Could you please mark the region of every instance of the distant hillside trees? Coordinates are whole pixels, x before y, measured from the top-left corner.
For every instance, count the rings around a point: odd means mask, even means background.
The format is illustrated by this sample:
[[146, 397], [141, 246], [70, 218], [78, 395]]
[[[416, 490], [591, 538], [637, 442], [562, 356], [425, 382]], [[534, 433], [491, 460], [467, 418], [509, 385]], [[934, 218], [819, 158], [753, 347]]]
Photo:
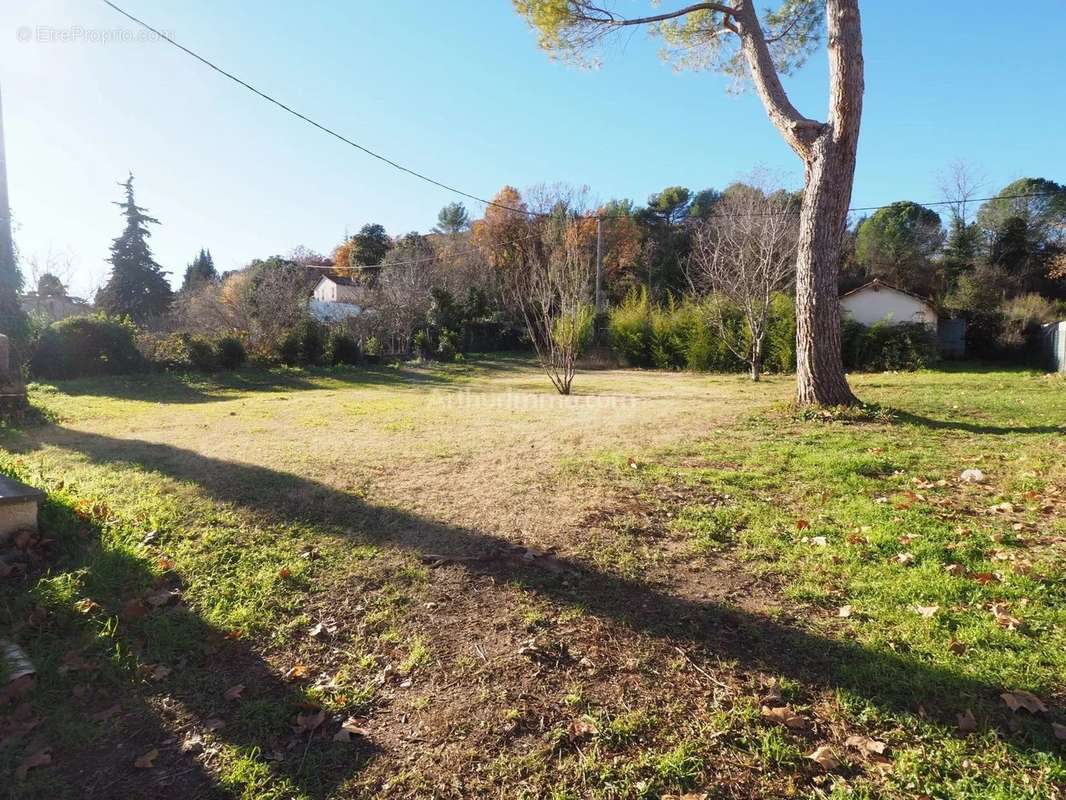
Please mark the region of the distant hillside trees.
[[171, 306], [173, 294], [162, 268], [154, 260], [147, 241], [150, 234], [147, 225], [159, 223], [158, 219], [148, 216], [145, 209], [135, 203], [133, 183], [134, 177], [131, 173], [127, 180], [119, 185], [124, 188], [125, 200], [114, 203], [121, 208], [126, 220], [125, 231], [112, 242], [110, 262], [112, 269], [107, 282], [97, 293], [96, 304], [106, 313], [113, 316], [126, 316], [140, 324], [163, 316]]
[[858, 225], [855, 255], [870, 277], [880, 278], [896, 286], [928, 294], [935, 288], [936, 281], [933, 273], [932, 260], [943, 245], [944, 235], [939, 214], [912, 201], [900, 201], [878, 210]]

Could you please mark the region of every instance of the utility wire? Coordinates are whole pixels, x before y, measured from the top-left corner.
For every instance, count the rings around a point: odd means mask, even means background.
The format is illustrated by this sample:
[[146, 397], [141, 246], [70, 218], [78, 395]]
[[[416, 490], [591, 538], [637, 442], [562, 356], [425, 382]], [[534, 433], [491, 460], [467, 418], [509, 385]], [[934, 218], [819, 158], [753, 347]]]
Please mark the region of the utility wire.
[[215, 64], [211, 61], [179, 43], [171, 37], [121, 8], [109, 0], [102, 1], [114, 10], [200, 62], [206, 66], [247, 89], [267, 101], [331, 136], [399, 170], [438, 187], [483, 204], [522, 214], [533, 216], [545, 216], [539, 213], [512, 207], [490, 200], [482, 198], [449, 185], [396, 162], [350, 139], [325, 125], [319, 123]]
[[[123, 9], [110, 0], [101, 0], [108, 6], [121, 15], [154, 34], [211, 69], [236, 83], [272, 104], [329, 135], [398, 170], [445, 190], [483, 204], [530, 217], [552, 217], [551, 213], [531, 211], [488, 200], [449, 185], [403, 165], [360, 144], [303, 114], [217, 65], [205, 57], [179, 43], [164, 32], [159, 30]], [[964, 202], [984, 202], [993, 200], [1051, 196], [1057, 193], [1046, 192], [968, 199]], [[849, 208], [848, 213], [872, 211], [888, 208], [891, 204], [885, 205]], [[959, 205], [962, 201], [946, 200], [916, 204], [923, 206]], [[588, 214], [578, 218], [595, 219], [610, 219], [611, 215]], [[722, 216], [752, 216], [752, 213], [743, 215], [721, 215]], [[779, 212], [763, 212], [763, 216]], [[801, 213], [797, 209], [788, 213]]]

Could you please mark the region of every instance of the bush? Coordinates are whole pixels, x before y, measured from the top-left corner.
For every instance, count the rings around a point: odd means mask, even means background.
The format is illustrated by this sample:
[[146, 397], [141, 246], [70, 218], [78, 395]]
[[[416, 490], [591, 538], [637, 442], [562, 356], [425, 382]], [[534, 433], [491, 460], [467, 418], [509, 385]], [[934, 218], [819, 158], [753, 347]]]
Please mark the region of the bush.
[[645, 289], [629, 293], [618, 307], [611, 311], [607, 325], [607, 335], [609, 347], [624, 365], [634, 367], [646, 367], [651, 365], [650, 338], [650, 303]]
[[247, 360], [247, 353], [242, 342], [238, 337], [221, 337], [216, 344], [216, 355], [218, 364], [225, 370], [235, 370], [241, 367]]
[[214, 372], [218, 367], [217, 351], [214, 344], [205, 337], [193, 335], [184, 334], [187, 344], [189, 365], [194, 369], [204, 372]]
[[144, 361], [135, 344], [135, 328], [131, 322], [101, 316], [69, 318], [49, 325], [42, 333], [30, 363], [31, 373], [42, 378], [62, 379], [98, 375], [123, 374], [138, 371], [144, 367]]
[[656, 307], [651, 309], [648, 325], [648, 348], [652, 367], [660, 369], [681, 369], [687, 365], [687, 352], [690, 339], [692, 316], [690, 307], [679, 307], [671, 297], [666, 307]]
[[364, 341], [363, 348], [363, 353], [371, 363], [378, 363], [381, 359], [383, 352], [383, 348], [381, 343], [376, 336], [371, 335]]
[[333, 365], [356, 365], [360, 359], [360, 352], [358, 344], [354, 337], [344, 329], [334, 328], [329, 331], [326, 344], [326, 360]]
[[283, 336], [278, 346], [278, 356], [284, 365], [294, 366], [300, 363], [301, 349], [301, 343], [298, 335], [295, 331], [291, 331]]
[[1041, 354], [1042, 325], [1059, 319], [1059, 312], [1056, 304], [1040, 295], [1032, 293], [1018, 296], [1006, 301], [1000, 308], [1002, 323], [997, 339], [998, 349], [1002, 355], [1035, 363], [1039, 362]]
[[914, 370], [932, 366], [938, 359], [938, 353], [936, 333], [927, 325], [920, 323], [889, 324], [880, 323], [867, 327], [852, 320], [845, 320], [842, 327], [842, 355], [845, 368], [851, 370], [883, 371], [888, 370]]

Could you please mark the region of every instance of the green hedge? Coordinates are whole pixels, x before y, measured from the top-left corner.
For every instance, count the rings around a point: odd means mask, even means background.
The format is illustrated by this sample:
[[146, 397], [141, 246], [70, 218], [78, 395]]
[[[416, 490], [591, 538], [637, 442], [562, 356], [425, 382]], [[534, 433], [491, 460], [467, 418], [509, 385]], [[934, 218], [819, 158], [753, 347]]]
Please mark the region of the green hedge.
[[48, 379], [61, 379], [135, 372], [144, 368], [145, 362], [135, 343], [136, 328], [128, 321], [102, 316], [71, 317], [49, 325], [41, 334], [30, 361], [30, 372], [35, 376]]
[[[728, 341], [739, 342], [741, 353], [747, 349], [748, 335], [740, 309], [719, 298], [712, 297], [698, 302], [689, 298], [677, 303], [671, 299], [663, 306], [651, 304], [645, 291], [629, 293], [620, 305], [610, 311], [606, 327], [608, 343], [616, 359], [626, 366], [663, 369], [683, 369], [708, 372], [744, 372], [749, 368], [744, 359], [737, 357], [722, 334], [722, 326], [728, 333]], [[936, 332], [921, 324], [863, 326], [847, 321], [842, 328], [842, 353], [846, 368], [854, 370], [918, 369], [932, 365], [937, 359]], [[768, 328], [763, 344], [763, 372], [782, 373], [795, 371], [795, 345], [796, 324], [793, 297], [779, 293], [772, 298]]]

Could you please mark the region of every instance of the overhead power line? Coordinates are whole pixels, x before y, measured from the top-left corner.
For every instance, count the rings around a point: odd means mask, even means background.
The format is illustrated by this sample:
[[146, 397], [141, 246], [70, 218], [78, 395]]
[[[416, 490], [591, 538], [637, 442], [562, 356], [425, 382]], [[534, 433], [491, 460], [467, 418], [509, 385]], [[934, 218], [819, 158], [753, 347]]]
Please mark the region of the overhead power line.
[[[296, 110], [178, 42], [167, 34], [128, 12], [109, 0], [102, 0], [110, 8], [211, 69], [299, 119], [346, 144], [396, 169], [442, 189], [486, 205], [530, 217], [549, 217], [554, 215], [544, 212], [538, 212], [511, 206], [483, 198], [450, 185], [397, 162], [355, 141]], [[1045, 192], [969, 199], [963, 201], [953, 200], [935, 201], [916, 204], [924, 206], [958, 205], [963, 202], [972, 203], [996, 200], [1051, 196], [1056, 193]], [[848, 208], [849, 213], [874, 211], [889, 207], [893, 204]], [[594, 219], [602, 218], [600, 214], [587, 214], [581, 218]], [[612, 215], [606, 215], [602, 219], [610, 219]], [[760, 212], [765, 215], [777, 212]], [[801, 213], [798, 209], [790, 213]]]

